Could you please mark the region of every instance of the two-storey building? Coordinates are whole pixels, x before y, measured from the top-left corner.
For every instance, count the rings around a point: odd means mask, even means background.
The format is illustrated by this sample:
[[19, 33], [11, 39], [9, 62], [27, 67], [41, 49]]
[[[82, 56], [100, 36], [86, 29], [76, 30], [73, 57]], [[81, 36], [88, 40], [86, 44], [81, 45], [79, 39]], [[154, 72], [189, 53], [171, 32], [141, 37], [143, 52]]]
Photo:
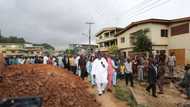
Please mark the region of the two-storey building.
[[168, 48], [170, 52], [175, 52], [177, 59], [177, 63], [180, 64], [190, 64], [190, 26], [189, 28], [190, 24], [190, 17], [186, 17], [186, 18], [175, 19], [170, 21], [169, 32], [168, 45], [169, 43]]
[[121, 52], [125, 55], [128, 56], [133, 50], [135, 38], [134, 38], [137, 33], [142, 32], [146, 33], [146, 34], [151, 41], [153, 45], [152, 44], [152, 49], [155, 51], [165, 51], [168, 53], [175, 52], [175, 54], [177, 58], [177, 64], [185, 64], [190, 63], [190, 30], [189, 26], [190, 22], [190, 17], [186, 17], [186, 18], [175, 19], [173, 20], [155, 19], [141, 20], [143, 21], [134, 22], [127, 26], [126, 28], [115, 35], [117, 38], [118, 47]]
[[150, 19], [141, 21], [137, 22], [134, 22], [129, 25], [123, 30], [120, 32], [116, 34], [118, 43], [118, 47], [119, 49], [123, 54], [128, 56], [129, 53], [133, 52], [135, 38], [136, 34], [140, 33], [141, 32], [145, 33], [145, 34], [151, 41], [153, 45], [152, 46], [153, 50], [160, 51], [167, 51], [168, 49], [168, 20], [154, 19]]
[[42, 46], [34, 46], [33, 44], [29, 43], [23, 44], [25, 43], [0, 43], [0, 53], [3, 53], [4, 56], [31, 56], [42, 55], [44, 51], [44, 47]]
[[100, 31], [96, 34], [96, 42], [98, 45], [99, 50], [102, 52], [108, 52], [108, 49], [112, 46], [114, 45], [117, 46], [117, 37], [115, 35], [119, 32], [123, 30], [123, 28], [115, 27], [111, 27], [109, 28], [105, 28]]

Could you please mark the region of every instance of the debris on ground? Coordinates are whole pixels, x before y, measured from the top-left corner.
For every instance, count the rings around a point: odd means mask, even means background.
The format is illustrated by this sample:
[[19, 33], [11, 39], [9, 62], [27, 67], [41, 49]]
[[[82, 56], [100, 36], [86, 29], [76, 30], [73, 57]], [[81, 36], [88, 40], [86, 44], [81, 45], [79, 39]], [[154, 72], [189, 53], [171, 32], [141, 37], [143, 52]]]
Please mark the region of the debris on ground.
[[186, 97], [185, 94], [182, 93], [178, 91], [175, 87], [173, 83], [172, 83], [168, 85], [165, 85], [164, 87], [165, 89], [164, 94], [158, 94], [158, 97], [157, 98], [153, 98], [151, 95], [151, 93], [147, 93], [145, 89], [146, 88], [146, 84], [145, 86], [143, 85], [136, 85], [134, 89], [133, 87], [133, 91], [137, 98], [138, 99], [140, 99], [142, 103], [143, 101], [147, 104], [144, 105], [147, 105], [151, 107], [180, 107], [177, 105], [181, 104], [185, 104], [189, 101], [185, 99], [187, 98]]

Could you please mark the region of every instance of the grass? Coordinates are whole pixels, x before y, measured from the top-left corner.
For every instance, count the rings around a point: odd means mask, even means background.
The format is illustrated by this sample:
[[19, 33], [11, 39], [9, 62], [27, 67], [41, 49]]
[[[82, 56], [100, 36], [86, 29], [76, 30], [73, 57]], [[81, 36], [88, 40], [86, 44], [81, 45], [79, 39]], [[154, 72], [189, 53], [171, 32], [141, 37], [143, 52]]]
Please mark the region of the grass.
[[114, 92], [113, 93], [114, 95], [118, 100], [125, 101], [127, 102], [128, 106], [133, 107], [147, 107], [143, 105], [137, 105], [137, 104], [129, 88], [126, 88], [125, 84], [121, 81], [121, 83], [120, 81], [116, 87], [114, 87]]
[[116, 86], [114, 89], [114, 96], [118, 99], [122, 101], [127, 101], [128, 106], [133, 107], [137, 107], [134, 105], [136, 105], [135, 101], [132, 95], [129, 90], [129, 89], [119, 86]]
[[114, 89], [114, 96], [118, 99], [122, 101], [127, 101], [129, 94], [128, 96], [128, 92], [121, 87], [120, 86], [116, 86]]

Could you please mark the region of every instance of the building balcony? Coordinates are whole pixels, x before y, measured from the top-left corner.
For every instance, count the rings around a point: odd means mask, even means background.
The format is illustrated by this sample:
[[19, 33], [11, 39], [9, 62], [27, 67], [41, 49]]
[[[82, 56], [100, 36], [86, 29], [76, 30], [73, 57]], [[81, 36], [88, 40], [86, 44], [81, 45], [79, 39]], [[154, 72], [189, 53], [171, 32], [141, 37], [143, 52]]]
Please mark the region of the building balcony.
[[100, 38], [96, 39], [96, 43], [107, 42], [108, 41], [117, 40], [117, 38], [113, 37], [107, 37], [109, 38], [105, 38], [99, 39]]

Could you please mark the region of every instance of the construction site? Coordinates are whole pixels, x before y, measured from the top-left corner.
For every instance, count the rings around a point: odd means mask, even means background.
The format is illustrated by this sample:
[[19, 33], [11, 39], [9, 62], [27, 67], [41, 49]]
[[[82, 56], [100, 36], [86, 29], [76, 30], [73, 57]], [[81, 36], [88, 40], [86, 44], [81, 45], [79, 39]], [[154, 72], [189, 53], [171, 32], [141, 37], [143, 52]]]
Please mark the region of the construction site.
[[[7, 67], [4, 66], [4, 64], [2, 56], [0, 58], [0, 74], [1, 78], [0, 85], [0, 99], [1, 101], [5, 101], [9, 98], [25, 97], [30, 96], [35, 96], [40, 97], [43, 99], [42, 103], [42, 107], [99, 107], [100, 105], [96, 100], [94, 96], [92, 95], [86, 90], [88, 87], [87, 83], [83, 82], [79, 77], [77, 77], [62, 69], [57, 68], [50, 65], [14, 65]], [[21, 107], [19, 106], [13, 106], [16, 107]]]
[[[166, 83], [165, 89], [167, 89], [166, 93], [158, 98], [153, 98], [146, 93], [145, 94], [145, 90], [146, 84], [140, 84], [136, 83], [135, 88], [126, 88], [124, 81], [119, 81], [117, 87], [114, 87], [113, 93], [107, 93], [103, 96], [97, 96], [96, 89], [91, 87], [87, 81], [84, 81], [79, 77], [73, 74], [67, 70], [50, 65], [44, 64], [28, 64], [12, 65], [6, 66], [4, 60], [3, 55], [1, 55], [0, 58], [0, 101], [8, 105], [3, 105], [2, 106], [0, 102], [0, 107], [140, 107], [184, 107], [189, 107], [189, 101], [185, 100], [185, 96], [183, 90], [178, 90], [180, 89], [177, 85], [178, 78], [171, 80], [175, 82], [171, 84]], [[30, 103], [21, 103], [26, 105], [22, 106], [17, 104], [18, 99], [21, 99], [23, 101], [29, 101]], [[176, 75], [183, 77], [182, 72], [178, 72], [180, 73]], [[37, 104], [32, 106], [28, 104]], [[182, 69], [178, 69], [178, 71], [182, 71]], [[33, 101], [31, 103], [31, 97]]]

